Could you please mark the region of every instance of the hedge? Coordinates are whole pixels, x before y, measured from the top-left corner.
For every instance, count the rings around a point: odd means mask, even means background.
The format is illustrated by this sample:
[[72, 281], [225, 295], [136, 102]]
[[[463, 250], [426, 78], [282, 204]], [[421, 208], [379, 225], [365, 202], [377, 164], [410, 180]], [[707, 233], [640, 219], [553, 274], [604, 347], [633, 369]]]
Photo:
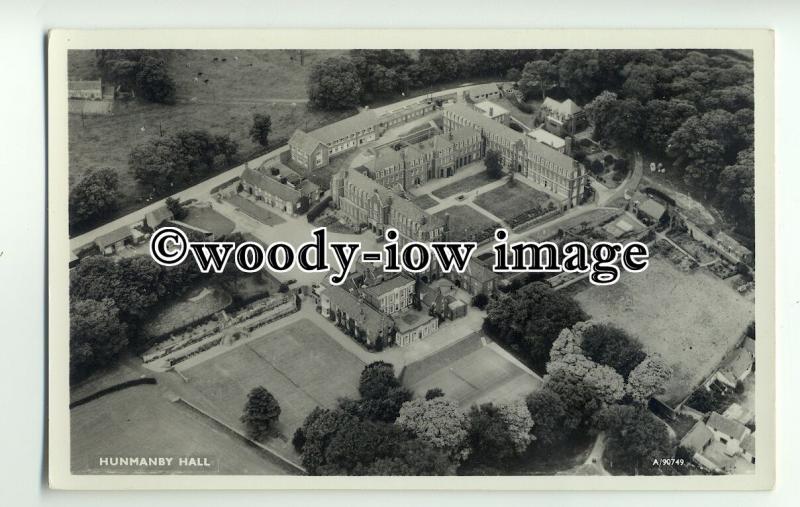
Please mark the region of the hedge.
[[69, 409], [71, 409], [85, 404], [108, 394], [139, 385], [153, 385], [157, 384], [156, 378], [146, 377], [123, 382], [98, 391], [90, 395], [69, 404]]
[[325, 210], [332, 200], [332, 197], [330, 196], [326, 196], [312, 207], [309, 210], [306, 215], [307, 219], [309, 223], [316, 219], [321, 213]]

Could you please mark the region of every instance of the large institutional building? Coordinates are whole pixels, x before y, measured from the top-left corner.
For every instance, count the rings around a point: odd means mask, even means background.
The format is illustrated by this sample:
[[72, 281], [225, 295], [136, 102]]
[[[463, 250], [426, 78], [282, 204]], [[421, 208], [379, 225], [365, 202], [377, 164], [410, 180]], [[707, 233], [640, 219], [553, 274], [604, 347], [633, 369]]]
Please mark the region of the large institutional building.
[[330, 159], [377, 138], [376, 128], [379, 122], [376, 113], [371, 110], [366, 110], [341, 121], [335, 122], [308, 133], [299, 129], [294, 132], [289, 141], [292, 159], [306, 169], [312, 170], [328, 165]]
[[401, 245], [409, 241], [433, 242], [445, 240], [447, 227], [445, 221], [424, 211], [417, 205], [369, 177], [365, 168], [345, 169], [334, 175], [331, 180], [332, 203], [354, 224], [365, 224], [377, 234], [382, 234], [389, 227], [397, 229], [400, 235], [399, 241]]
[[453, 103], [443, 106], [444, 129], [446, 133], [453, 132], [465, 127], [477, 130], [481, 137], [481, 156], [485, 155], [487, 150], [497, 151], [505, 167], [518, 173], [531, 182], [564, 199], [566, 205], [570, 207], [577, 204], [587, 178], [583, 167], [573, 159], [546, 146], [529, 137], [506, 126], [490, 118], [482, 112], [465, 103]]

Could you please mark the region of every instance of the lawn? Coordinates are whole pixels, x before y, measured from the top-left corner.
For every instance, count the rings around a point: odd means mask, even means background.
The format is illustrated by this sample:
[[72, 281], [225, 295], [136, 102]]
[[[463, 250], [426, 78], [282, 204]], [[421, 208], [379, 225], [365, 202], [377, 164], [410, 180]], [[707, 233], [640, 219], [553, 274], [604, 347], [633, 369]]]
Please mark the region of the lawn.
[[496, 228], [500, 225], [474, 209], [467, 205], [456, 205], [438, 212], [434, 215], [443, 219], [446, 214], [450, 214], [450, 223], [448, 240], [452, 241], [475, 241], [479, 242], [491, 236]]
[[202, 407], [233, 427], [244, 429], [239, 419], [250, 389], [263, 385], [277, 398], [282, 410], [277, 428], [281, 435], [280, 439], [274, 439], [269, 443], [289, 454], [294, 453], [289, 442], [296, 428], [300, 426], [309, 412], [318, 406], [333, 408], [340, 397], [358, 397], [358, 382], [363, 364], [358, 358], [341, 347], [319, 327], [309, 320], [302, 319], [187, 369], [182, 372], [190, 380], [186, 386], [193, 394], [187, 395], [188, 400]]
[[439, 188], [431, 193], [436, 197], [440, 199], [444, 199], [451, 196], [463, 193], [466, 193], [481, 187], [495, 180], [490, 177], [485, 170], [476, 174], [459, 180]]
[[423, 209], [428, 209], [438, 204], [438, 201], [430, 196], [429, 194], [425, 194], [412, 199], [412, 202], [418, 206]]
[[170, 302], [154, 315], [152, 319], [144, 326], [144, 334], [149, 337], [158, 337], [163, 336], [187, 325], [208, 317], [225, 308], [232, 302], [231, 296], [226, 292], [215, 287], [201, 287], [190, 292], [178, 300]]
[[284, 475], [286, 471], [266, 458], [262, 452], [221, 429], [216, 423], [193, 412], [183, 405], [172, 402], [166, 398], [162, 387], [155, 385], [141, 385], [110, 394], [71, 410], [70, 431], [71, 470], [75, 473], [98, 473], [96, 460], [100, 456], [210, 456], [219, 464], [213, 473], [228, 474]]
[[[186, 128], [207, 130], [214, 134], [228, 136], [239, 144], [241, 159], [251, 158], [265, 150], [252, 142], [248, 134], [254, 112], [272, 115], [271, 149], [284, 143], [296, 128], [313, 129], [350, 115], [353, 111], [337, 112], [311, 111], [306, 104], [306, 79], [313, 64], [327, 57], [340, 55], [343, 51], [306, 51], [302, 67], [293, 51], [279, 50], [180, 50], [163, 52], [169, 72], [177, 84], [177, 104], [169, 106], [142, 102], [137, 100], [115, 103], [113, 116], [69, 116], [69, 177], [71, 186], [90, 168], [111, 167], [118, 172], [123, 196], [118, 216], [142, 206], [148, 197], [146, 190], [139, 188], [128, 168], [128, 155], [134, 146], [163, 134], [167, 135]], [[69, 52], [69, 79], [97, 79], [99, 74], [94, 62], [94, 50]], [[226, 58], [226, 62], [213, 62], [214, 57]], [[181, 189], [165, 189], [165, 195]], [[228, 168], [220, 167], [217, 173]]]
[[197, 227], [210, 231], [217, 237], [229, 234], [234, 230], [235, 224], [230, 220], [210, 207], [205, 207], [191, 206], [187, 208], [188, 216], [182, 221], [188, 224]]
[[679, 402], [693, 390], [695, 386], [715, 369], [728, 350], [736, 344], [748, 324], [754, 317], [754, 305], [729, 287], [725, 282], [702, 269], [693, 273], [685, 273], [675, 268], [669, 261], [659, 257], [652, 257], [646, 271], [636, 274], [623, 273], [619, 282], [610, 286], [592, 286], [574, 296], [585, 311], [595, 319], [612, 323], [624, 329], [641, 341], [646, 351], [659, 353], [673, 369], [673, 377], [661, 399], [671, 405]]
[[544, 209], [551, 200], [548, 194], [537, 190], [522, 182], [515, 180], [478, 196], [474, 199], [474, 203], [505, 221], [509, 221], [514, 218], [538, 207]]
[[273, 226], [286, 222], [283, 218], [267, 209], [263, 206], [257, 204], [236, 194], [235, 194], [225, 198], [228, 202], [237, 207], [240, 211], [266, 225]]
[[520, 400], [539, 386], [540, 382], [494, 349], [491, 345], [484, 345], [480, 334], [475, 334], [408, 366], [403, 373], [402, 382], [415, 392], [417, 396], [424, 396], [427, 390], [436, 387], [441, 388], [448, 397], [456, 401], [463, 407], [488, 401], [500, 402]]

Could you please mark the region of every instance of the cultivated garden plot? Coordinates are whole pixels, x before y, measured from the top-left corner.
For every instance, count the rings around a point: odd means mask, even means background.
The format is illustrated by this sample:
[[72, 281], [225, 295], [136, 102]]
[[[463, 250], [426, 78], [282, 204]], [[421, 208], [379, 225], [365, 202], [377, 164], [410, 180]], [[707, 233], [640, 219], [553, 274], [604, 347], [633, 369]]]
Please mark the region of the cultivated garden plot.
[[662, 399], [669, 404], [677, 403], [690, 393], [698, 383], [713, 371], [728, 351], [739, 341], [749, 322], [753, 320], [754, 310], [752, 303], [735, 292], [723, 281], [705, 271], [682, 272], [660, 257], [651, 258], [647, 271], [634, 275], [624, 273], [617, 284], [606, 287], [593, 286], [575, 295], [576, 299], [587, 313], [595, 319], [612, 323], [622, 328], [642, 342], [646, 351], [660, 353], [673, 369], [673, 376]]
[[546, 193], [539, 191], [520, 181], [515, 180], [490, 191], [479, 195], [475, 198], [474, 203], [500, 218], [509, 223], [512, 227], [545, 213], [550, 210], [549, 205], [552, 201]]

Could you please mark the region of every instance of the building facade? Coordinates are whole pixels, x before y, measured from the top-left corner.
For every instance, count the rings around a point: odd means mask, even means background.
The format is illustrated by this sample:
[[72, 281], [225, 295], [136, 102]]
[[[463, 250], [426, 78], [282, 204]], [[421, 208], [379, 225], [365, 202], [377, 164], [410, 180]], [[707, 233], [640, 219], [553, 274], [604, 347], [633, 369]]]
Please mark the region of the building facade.
[[312, 182], [304, 178], [277, 160], [269, 160], [256, 169], [246, 167], [241, 176], [242, 191], [269, 206], [290, 214], [302, 214], [314, 203], [318, 201], [321, 196], [320, 188]]
[[293, 159], [304, 168], [309, 170], [327, 166], [330, 159], [357, 147], [375, 140], [378, 135], [377, 130], [378, 120], [374, 111], [366, 110], [340, 121], [332, 123], [308, 133], [298, 129], [289, 140], [289, 144]]
[[576, 131], [585, 126], [585, 114], [582, 108], [569, 98], [561, 102], [557, 101], [547, 96], [543, 102], [540, 108], [541, 119], [543, 120], [545, 129], [557, 135], [574, 135]]
[[565, 208], [577, 205], [588, 178], [583, 167], [573, 159], [546, 146], [527, 136], [489, 118], [468, 104], [456, 103], [444, 105], [443, 120], [445, 133], [467, 126], [480, 132], [482, 144], [481, 156], [485, 155], [486, 151], [493, 150], [499, 154], [501, 162], [506, 169], [515, 171], [528, 181], [563, 200]]
[[345, 169], [334, 175], [331, 180], [332, 204], [353, 224], [364, 224], [377, 234], [382, 235], [387, 228], [396, 228], [400, 234], [399, 243], [402, 245], [409, 241], [429, 242], [446, 240], [447, 234], [445, 221], [424, 211], [415, 204], [370, 178], [363, 169]]

